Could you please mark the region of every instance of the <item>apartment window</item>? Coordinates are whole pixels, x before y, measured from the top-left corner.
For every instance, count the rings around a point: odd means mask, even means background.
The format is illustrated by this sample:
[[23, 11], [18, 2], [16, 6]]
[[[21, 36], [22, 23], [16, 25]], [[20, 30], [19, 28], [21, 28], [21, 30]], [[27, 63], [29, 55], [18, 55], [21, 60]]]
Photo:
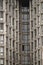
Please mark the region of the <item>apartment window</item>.
[[4, 27], [4, 24], [2, 23], [0, 23], [0, 31], [2, 31]]
[[22, 45], [22, 51], [24, 51], [24, 45]]
[[35, 43], [35, 50], [37, 46], [36, 40], [34, 41]]
[[31, 18], [33, 18], [33, 9], [31, 12]]
[[40, 17], [38, 15], [37, 20], [39, 26], [40, 21]]
[[37, 7], [37, 13], [39, 13], [39, 4]]
[[16, 19], [18, 19], [18, 10], [16, 10]]
[[16, 53], [16, 62], [18, 62], [18, 53]]
[[38, 59], [40, 59], [40, 50], [38, 50]]
[[36, 38], [36, 29], [34, 30], [35, 36]]
[[31, 39], [33, 39], [33, 30], [31, 33]]
[[40, 65], [40, 61], [38, 61], [38, 65]]
[[35, 52], [35, 62], [37, 59], [37, 52]]
[[43, 14], [41, 14], [41, 20], [43, 20]]
[[18, 42], [18, 32], [16, 32], [16, 39]]
[[43, 1], [41, 4], [41, 9], [43, 9]]
[[27, 14], [24, 14], [24, 20], [27, 20]]
[[39, 26], [37, 30], [39, 36], [40, 33], [40, 29]]
[[34, 14], [36, 14], [36, 8], [34, 8]]
[[11, 5], [9, 5], [9, 10], [11, 13]]
[[11, 25], [11, 16], [9, 16], [9, 25]]
[[16, 41], [16, 51], [18, 51], [18, 43]]
[[38, 47], [40, 44], [40, 38], [38, 38]]
[[32, 63], [33, 61], [33, 52], [31, 55]]
[[4, 8], [3, 7], [3, 0], [0, 0], [0, 9]]
[[33, 50], [33, 41], [31, 44], [31, 50]]
[[23, 32], [27, 32], [27, 25], [22, 25], [22, 30]]
[[18, 29], [18, 21], [16, 21], [16, 29]]
[[43, 33], [43, 26], [42, 24], [41, 29], [42, 35]]
[[42, 44], [43, 46], [43, 35], [41, 38]]
[[24, 7], [24, 12], [28, 12], [28, 8], [26, 7]]
[[3, 47], [0, 47], [0, 55], [2, 56], [4, 54], [4, 50]]
[[6, 45], [8, 48], [8, 37], [6, 37]]
[[23, 41], [27, 41], [27, 35], [23, 34], [22, 37], [22, 39]]
[[31, 21], [31, 30], [33, 27], [33, 21]]
[[9, 0], [9, 4], [11, 4], [11, 0]]
[[0, 59], [0, 65], [3, 65], [4, 64], [4, 60], [2, 59]]
[[4, 12], [0, 11], [0, 18], [3, 18], [3, 13]]
[[0, 35], [0, 44], [3, 44], [4, 42], [4, 36], [2, 35]]
[[6, 14], [6, 22], [8, 22], [8, 14]]

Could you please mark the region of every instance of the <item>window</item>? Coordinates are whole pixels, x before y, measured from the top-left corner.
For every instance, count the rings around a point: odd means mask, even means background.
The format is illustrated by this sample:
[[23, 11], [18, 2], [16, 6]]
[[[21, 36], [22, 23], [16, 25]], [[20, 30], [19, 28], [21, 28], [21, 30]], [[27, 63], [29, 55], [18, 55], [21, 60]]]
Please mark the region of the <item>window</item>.
[[41, 20], [43, 20], [43, 14], [41, 14]]
[[23, 34], [22, 37], [22, 39], [23, 41], [27, 41], [27, 35]]
[[16, 19], [18, 19], [18, 11], [16, 9]]
[[39, 12], [39, 5], [37, 5], [37, 15]]
[[42, 24], [41, 29], [42, 35], [43, 33], [43, 26]]
[[33, 52], [33, 41], [31, 44], [31, 49]]
[[38, 47], [40, 44], [40, 38], [38, 38]]
[[0, 47], [0, 52], [3, 52], [3, 48]]
[[27, 20], [27, 14], [24, 14], [24, 20]]
[[37, 20], [39, 26], [40, 21], [40, 17], [38, 15]]
[[9, 10], [11, 13], [11, 5], [9, 5]]
[[9, 16], [9, 25], [11, 25], [11, 16]]
[[22, 25], [22, 30], [23, 32], [27, 32], [27, 25]]
[[40, 61], [38, 61], [38, 65], [40, 65]]
[[3, 0], [0, 0], [0, 9], [4, 8], [3, 7]]
[[4, 42], [4, 36], [2, 35], [0, 35], [0, 44], [3, 44]]
[[22, 45], [22, 51], [24, 51], [24, 45]]
[[43, 9], [43, 1], [41, 4], [41, 9]]
[[38, 59], [40, 59], [40, 50], [38, 50]]
[[16, 29], [18, 29], [18, 21], [16, 21]]
[[33, 9], [31, 12], [31, 18], [33, 18]]
[[16, 39], [18, 42], [18, 32], [16, 32]]
[[18, 43], [16, 41], [16, 51], [18, 51]]
[[34, 14], [36, 14], [36, 8], [34, 8]]
[[40, 33], [40, 28], [38, 26], [37, 32], [39, 36]]
[[0, 11], [0, 18], [3, 18], [3, 13], [4, 12]]
[[2, 59], [0, 59], [0, 65], [4, 64], [4, 60]]
[[31, 38], [33, 41], [33, 30], [31, 33]]
[[35, 50], [37, 46], [36, 40], [34, 41], [35, 43]]
[[33, 21], [31, 21], [31, 30], [33, 27]]
[[16, 53], [16, 62], [18, 62], [18, 53]]
[[0, 31], [2, 31], [4, 27], [3, 23], [0, 23]]
[[41, 39], [42, 41], [42, 46], [43, 44], [43, 35]]
[[23, 20], [27, 20], [27, 14], [22, 14], [22, 18]]
[[0, 47], [0, 55], [2, 56], [4, 54], [4, 50], [3, 47]]

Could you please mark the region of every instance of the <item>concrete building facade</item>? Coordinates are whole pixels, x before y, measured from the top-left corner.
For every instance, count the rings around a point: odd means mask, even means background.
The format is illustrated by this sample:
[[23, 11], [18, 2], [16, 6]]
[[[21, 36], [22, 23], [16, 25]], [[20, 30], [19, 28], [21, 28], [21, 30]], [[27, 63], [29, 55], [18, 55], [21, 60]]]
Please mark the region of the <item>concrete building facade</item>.
[[43, 65], [43, 0], [0, 0], [0, 65]]
[[43, 0], [31, 0], [30, 3], [30, 53], [31, 61], [31, 65], [43, 65]]

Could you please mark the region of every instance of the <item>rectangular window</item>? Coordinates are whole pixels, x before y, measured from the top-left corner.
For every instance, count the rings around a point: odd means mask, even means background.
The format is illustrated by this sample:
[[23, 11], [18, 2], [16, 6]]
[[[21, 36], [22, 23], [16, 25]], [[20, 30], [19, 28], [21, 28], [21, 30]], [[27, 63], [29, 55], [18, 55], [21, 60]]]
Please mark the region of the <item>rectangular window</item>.
[[0, 47], [0, 55], [2, 56], [4, 53], [4, 48], [2, 47]]
[[43, 37], [42, 35], [41, 42], [42, 40], [42, 46], [43, 44]]
[[41, 4], [41, 9], [43, 9], [43, 1]]
[[38, 15], [40, 10], [39, 9], [39, 5], [37, 5], [37, 13]]
[[0, 9], [4, 8], [3, 7], [3, 0], [0, 0]]
[[4, 12], [0, 11], [0, 18], [3, 18], [3, 13]]
[[4, 60], [2, 59], [0, 59], [0, 65], [3, 65], [4, 64]]
[[41, 14], [41, 20], [43, 20], [43, 14]]
[[24, 45], [22, 45], [22, 51], [24, 51]]
[[43, 33], [43, 26], [42, 24], [41, 29], [42, 35]]
[[22, 39], [23, 41], [27, 41], [27, 35], [23, 34], [22, 37]]
[[2, 35], [0, 35], [0, 44], [3, 44], [4, 42], [4, 36]]
[[0, 31], [3, 31], [4, 25], [3, 23], [0, 23]]
[[40, 50], [38, 50], [38, 59], [40, 59]]
[[22, 30], [23, 32], [27, 32], [27, 25], [22, 25]]

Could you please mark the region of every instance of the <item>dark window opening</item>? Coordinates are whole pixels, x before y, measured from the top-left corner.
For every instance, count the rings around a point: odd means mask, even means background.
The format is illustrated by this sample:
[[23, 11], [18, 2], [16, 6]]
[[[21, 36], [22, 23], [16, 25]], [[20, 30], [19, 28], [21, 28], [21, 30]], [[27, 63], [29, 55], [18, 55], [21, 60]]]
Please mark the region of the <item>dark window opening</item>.
[[22, 45], [22, 51], [24, 51], [24, 45]]

